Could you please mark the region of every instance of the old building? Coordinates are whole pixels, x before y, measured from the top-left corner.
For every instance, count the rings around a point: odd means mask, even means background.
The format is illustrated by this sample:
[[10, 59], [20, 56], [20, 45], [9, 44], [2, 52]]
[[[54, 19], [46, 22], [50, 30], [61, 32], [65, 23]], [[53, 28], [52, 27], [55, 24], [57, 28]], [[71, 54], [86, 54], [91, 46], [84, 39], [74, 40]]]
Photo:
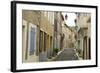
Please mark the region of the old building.
[[61, 45], [60, 39], [61, 41], [61, 29], [62, 31], [61, 22], [61, 12], [55, 12], [54, 15], [54, 46], [52, 47], [57, 48], [60, 50], [61, 48], [60, 43]]
[[[40, 41], [39, 42], [40, 42], [40, 46], [39, 47], [40, 47], [40, 50], [42, 54], [39, 55], [43, 57], [40, 57], [40, 61], [42, 61], [41, 59], [43, 59], [43, 61], [45, 61], [46, 57], [48, 58], [49, 57], [52, 55], [52, 50], [53, 50], [53, 34], [55, 33], [53, 32], [54, 26], [53, 25], [54, 25], [54, 12], [50, 12], [50, 11], [41, 11], [41, 24], [40, 24]], [[43, 53], [44, 55], [42, 56]], [[45, 59], [43, 59], [45, 57]], [[44, 50], [43, 50], [44, 49]], [[46, 56], [46, 57], [45, 56]]]
[[22, 56], [23, 58], [23, 62], [35, 62], [42, 61], [46, 61], [48, 53], [50, 56], [50, 51], [53, 47], [53, 25], [54, 19], [53, 12], [41, 11], [25, 10], [23, 10], [22, 13], [22, 22], [23, 20], [22, 27], [22, 32], [23, 32], [22, 36], [23, 44], [22, 49], [23, 47], [23, 52]]
[[78, 31], [77, 38], [78, 38], [77, 41], [77, 48], [81, 50], [81, 57], [84, 59], [90, 59], [91, 57], [91, 46], [90, 48], [91, 44], [91, 14], [89, 13], [77, 13], [77, 23], [76, 21], [77, 27], [77, 33]]
[[[22, 32], [23, 32], [22, 36], [23, 40], [22, 38], [23, 42], [22, 48], [23, 52], [22, 54], [23, 60], [23, 62], [29, 62], [38, 61], [39, 59], [38, 54], [37, 56], [38, 51], [39, 47], [38, 48], [39, 43], [38, 45], [37, 43], [39, 39], [40, 38], [36, 38], [38, 35], [39, 37], [39, 23], [40, 19], [39, 21], [40, 18], [37, 17], [40, 15], [40, 12], [37, 13], [37, 11], [33, 11], [23, 10], [22, 15], [22, 22], [23, 20], [22, 27]], [[38, 49], [36, 49], [37, 47]]]

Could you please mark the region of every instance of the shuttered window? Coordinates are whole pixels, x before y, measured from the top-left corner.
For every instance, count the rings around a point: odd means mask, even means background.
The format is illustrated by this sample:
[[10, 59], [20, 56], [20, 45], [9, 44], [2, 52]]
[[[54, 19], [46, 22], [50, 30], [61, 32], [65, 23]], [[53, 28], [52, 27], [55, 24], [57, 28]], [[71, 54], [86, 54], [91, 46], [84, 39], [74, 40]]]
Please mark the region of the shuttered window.
[[30, 55], [34, 54], [36, 42], [36, 38], [35, 40], [36, 37], [35, 28], [32, 28], [31, 26], [30, 35]]

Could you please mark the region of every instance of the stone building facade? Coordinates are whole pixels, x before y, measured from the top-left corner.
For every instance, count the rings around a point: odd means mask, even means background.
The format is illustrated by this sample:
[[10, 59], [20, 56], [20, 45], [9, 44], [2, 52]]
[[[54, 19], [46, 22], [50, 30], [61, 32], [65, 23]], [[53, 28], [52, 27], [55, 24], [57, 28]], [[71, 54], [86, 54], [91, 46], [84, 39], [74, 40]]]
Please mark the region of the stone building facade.
[[76, 21], [77, 26], [77, 30], [78, 34], [76, 35], [78, 36], [77, 39], [78, 37], [77, 42], [77, 48], [81, 50], [81, 55], [82, 59], [91, 59], [91, 46], [90, 48], [91, 44], [91, 14], [89, 13], [77, 13], [77, 23]]
[[37, 11], [27, 10], [23, 10], [22, 13], [22, 22], [23, 20], [22, 24], [22, 28], [23, 34], [22, 33], [23, 43], [23, 48], [22, 46], [23, 50], [22, 48], [23, 52], [22, 56], [23, 58], [23, 62], [33, 62], [46, 61], [47, 57], [48, 51], [53, 48], [53, 19], [54, 21], [53, 16], [54, 18], [53, 13], [54, 12], [49, 13], [51, 12], [43, 11]]

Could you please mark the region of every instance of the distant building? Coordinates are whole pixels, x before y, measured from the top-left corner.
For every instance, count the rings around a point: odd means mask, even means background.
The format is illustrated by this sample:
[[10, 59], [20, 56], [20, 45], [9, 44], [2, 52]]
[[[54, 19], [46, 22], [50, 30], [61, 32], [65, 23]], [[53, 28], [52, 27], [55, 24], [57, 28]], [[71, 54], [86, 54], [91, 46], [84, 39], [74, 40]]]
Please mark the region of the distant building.
[[[75, 35], [75, 26], [71, 27], [73, 26], [69, 27], [71, 26], [68, 26], [66, 18], [67, 20], [68, 16], [66, 14], [64, 19], [64, 17], [63, 15], [62, 22], [62, 39], [61, 44], [63, 49], [66, 48], [73, 48], [74, 50], [75, 46], [74, 48], [75, 44], [75, 40], [76, 42]], [[65, 21], [66, 21], [66, 22], [65, 23]]]

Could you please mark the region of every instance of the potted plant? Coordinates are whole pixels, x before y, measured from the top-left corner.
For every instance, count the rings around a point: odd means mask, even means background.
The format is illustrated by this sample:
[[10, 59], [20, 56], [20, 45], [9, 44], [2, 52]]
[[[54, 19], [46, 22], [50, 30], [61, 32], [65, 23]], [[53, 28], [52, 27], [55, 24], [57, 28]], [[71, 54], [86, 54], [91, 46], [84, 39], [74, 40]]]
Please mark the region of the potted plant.
[[57, 55], [57, 54], [59, 50], [58, 48], [54, 48], [53, 50], [55, 55]]

